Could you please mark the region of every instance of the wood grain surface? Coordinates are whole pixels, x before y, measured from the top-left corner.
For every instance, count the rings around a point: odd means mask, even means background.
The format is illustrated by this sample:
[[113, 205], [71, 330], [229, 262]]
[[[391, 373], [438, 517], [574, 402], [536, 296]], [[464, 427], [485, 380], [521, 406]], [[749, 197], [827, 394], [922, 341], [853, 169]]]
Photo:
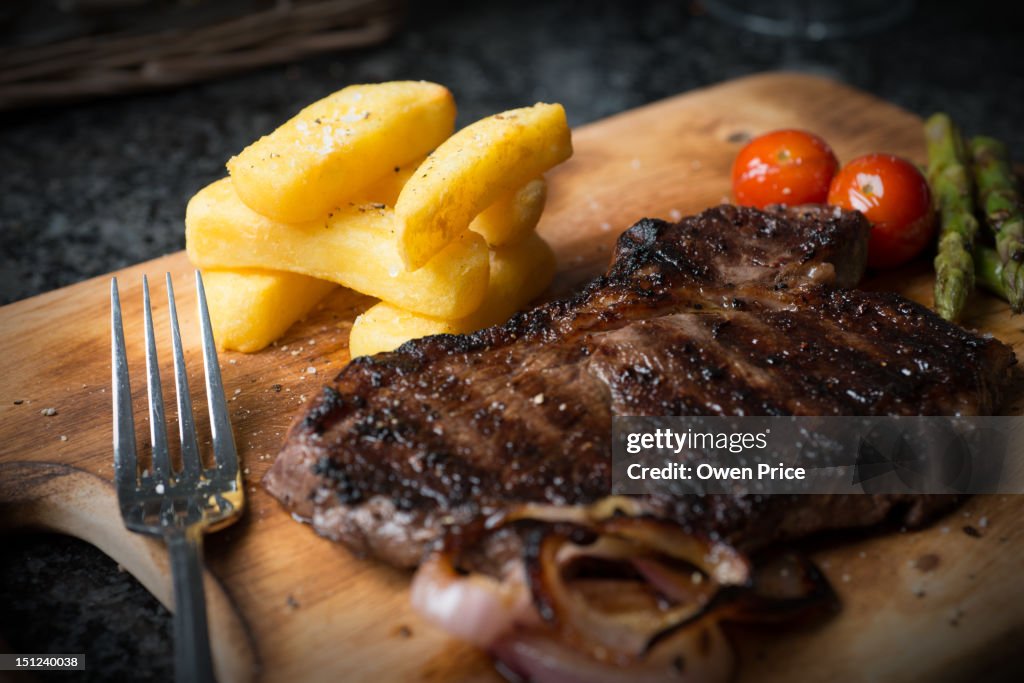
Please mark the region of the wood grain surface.
[[[309, 397], [349, 360], [346, 348], [350, 321], [373, 301], [341, 289], [275, 346], [255, 355], [222, 353], [221, 364], [248, 493], [246, 515], [237, 525], [207, 538], [207, 581], [215, 656], [221, 681], [498, 680], [486, 658], [420, 620], [408, 606], [408, 574], [354, 556], [293, 520], [259, 485], [289, 425]], [[812, 550], [843, 602], [842, 611], [812, 629], [733, 632], [741, 657], [741, 680], [950, 681], [990, 675], [1016, 655], [1024, 636], [1024, 496], [978, 497], [925, 530], [848, 538]], [[575, 157], [550, 175], [550, 203], [539, 229], [558, 254], [560, 272], [548, 296], [563, 294], [605, 267], [615, 236], [643, 215], [675, 219], [727, 199], [731, 161], [745, 138], [778, 127], [806, 127], [826, 137], [842, 160], [871, 151], [885, 151], [924, 161], [920, 119], [910, 113], [835, 82], [804, 75], [776, 73], [749, 77], [693, 92], [582, 127], [574, 132]], [[0, 528], [49, 528], [83, 537], [120, 562], [165, 604], [171, 603], [166, 555], [158, 542], [128, 533], [120, 523], [112, 487], [110, 379], [109, 277], [105, 276], [3, 307], [0, 317]], [[191, 271], [183, 252], [118, 271], [136, 409], [140, 417], [145, 405], [141, 275], [155, 281], [154, 300], [167, 406], [173, 405], [163, 272], [174, 276], [195, 405], [205, 405]], [[1011, 317], [1005, 303], [977, 293], [965, 325], [996, 335], [1024, 357], [1024, 317]], [[867, 282], [865, 286], [894, 289], [925, 304], [931, 304], [930, 268], [923, 262]], [[139, 442], [146, 444], [147, 419], [137, 419]], [[1024, 415], [1019, 398], [1006, 411]], [[199, 428], [207, 432], [206, 416], [198, 413]], [[981, 537], [965, 534], [964, 526], [973, 526]]]

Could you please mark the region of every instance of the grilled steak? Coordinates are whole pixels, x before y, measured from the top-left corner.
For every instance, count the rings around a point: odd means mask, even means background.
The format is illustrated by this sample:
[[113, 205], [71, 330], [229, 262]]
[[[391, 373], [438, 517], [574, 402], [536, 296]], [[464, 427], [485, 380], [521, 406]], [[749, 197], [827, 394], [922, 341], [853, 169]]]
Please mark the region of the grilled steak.
[[[416, 565], [426, 548], [445, 532], [470, 532], [486, 515], [518, 503], [569, 506], [593, 504], [611, 491], [611, 418], [615, 415], [841, 415], [989, 414], [997, 409], [1015, 360], [1010, 349], [996, 340], [973, 335], [899, 295], [852, 290], [864, 268], [868, 227], [861, 214], [811, 207], [766, 212], [722, 205], [675, 224], [644, 219], [620, 236], [611, 268], [573, 297], [542, 305], [501, 325], [468, 335], [430, 337], [409, 342], [394, 352], [354, 359], [292, 428], [265, 484], [290, 510], [310, 519], [319, 533], [397, 565]], [[647, 513], [751, 547], [828, 528], [874, 524], [893, 513], [912, 524], [951, 501], [938, 497], [717, 496], [695, 501], [647, 498], [636, 503]]]

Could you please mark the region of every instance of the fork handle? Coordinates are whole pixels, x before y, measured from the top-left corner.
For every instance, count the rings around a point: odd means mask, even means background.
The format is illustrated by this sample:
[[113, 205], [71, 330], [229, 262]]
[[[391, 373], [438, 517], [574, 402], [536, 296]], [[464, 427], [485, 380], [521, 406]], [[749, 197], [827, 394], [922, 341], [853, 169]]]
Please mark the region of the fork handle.
[[205, 598], [203, 582], [202, 545], [202, 530], [198, 525], [171, 532], [165, 539], [169, 551], [174, 591], [175, 612], [174, 617], [175, 683], [216, 683], [213, 668], [209, 642]]

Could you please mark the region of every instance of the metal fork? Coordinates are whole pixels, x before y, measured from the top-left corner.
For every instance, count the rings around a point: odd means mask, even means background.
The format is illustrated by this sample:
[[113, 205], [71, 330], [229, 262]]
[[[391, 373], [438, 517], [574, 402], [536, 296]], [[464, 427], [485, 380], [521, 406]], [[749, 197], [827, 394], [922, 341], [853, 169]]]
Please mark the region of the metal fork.
[[174, 590], [175, 679], [180, 683], [206, 683], [215, 681], [211, 659], [202, 575], [202, 533], [227, 526], [238, 517], [244, 504], [244, 491], [240, 477], [237, 454], [228, 414], [201, 274], [195, 271], [206, 385], [215, 466], [205, 468], [200, 457], [170, 273], [166, 277], [175, 373], [181, 460], [181, 469], [173, 469], [169, 453], [159, 370], [147, 278], [143, 278], [146, 358], [152, 469], [139, 470], [131, 395], [119, 296], [116, 277], [111, 282], [113, 420], [114, 465], [119, 504], [125, 525], [130, 531], [163, 537], [169, 551]]

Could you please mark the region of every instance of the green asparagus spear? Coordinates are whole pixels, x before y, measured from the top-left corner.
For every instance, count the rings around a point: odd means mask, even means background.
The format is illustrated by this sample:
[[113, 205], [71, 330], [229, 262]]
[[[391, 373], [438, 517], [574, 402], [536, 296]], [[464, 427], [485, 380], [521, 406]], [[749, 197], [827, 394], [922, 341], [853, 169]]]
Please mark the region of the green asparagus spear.
[[995, 139], [987, 137], [974, 137], [970, 143], [974, 166], [974, 177], [985, 221], [995, 237], [996, 248], [1001, 264], [1001, 275], [1007, 299], [1014, 313], [1024, 312], [1024, 212], [1005, 145]]
[[947, 114], [938, 113], [931, 116], [924, 124], [929, 158], [928, 175], [940, 221], [938, 252], [934, 261], [936, 273], [935, 294], [935, 307], [943, 318], [954, 321], [958, 319], [975, 284], [974, 262], [972, 255], [979, 225], [975, 217], [970, 177], [965, 164], [966, 154], [960, 134]]
[[1002, 259], [996, 250], [989, 247], [979, 246], [974, 253], [974, 261], [977, 280], [979, 285], [1003, 299], [1008, 301], [1008, 293], [1003, 278], [1003, 272], [1004, 268]]

